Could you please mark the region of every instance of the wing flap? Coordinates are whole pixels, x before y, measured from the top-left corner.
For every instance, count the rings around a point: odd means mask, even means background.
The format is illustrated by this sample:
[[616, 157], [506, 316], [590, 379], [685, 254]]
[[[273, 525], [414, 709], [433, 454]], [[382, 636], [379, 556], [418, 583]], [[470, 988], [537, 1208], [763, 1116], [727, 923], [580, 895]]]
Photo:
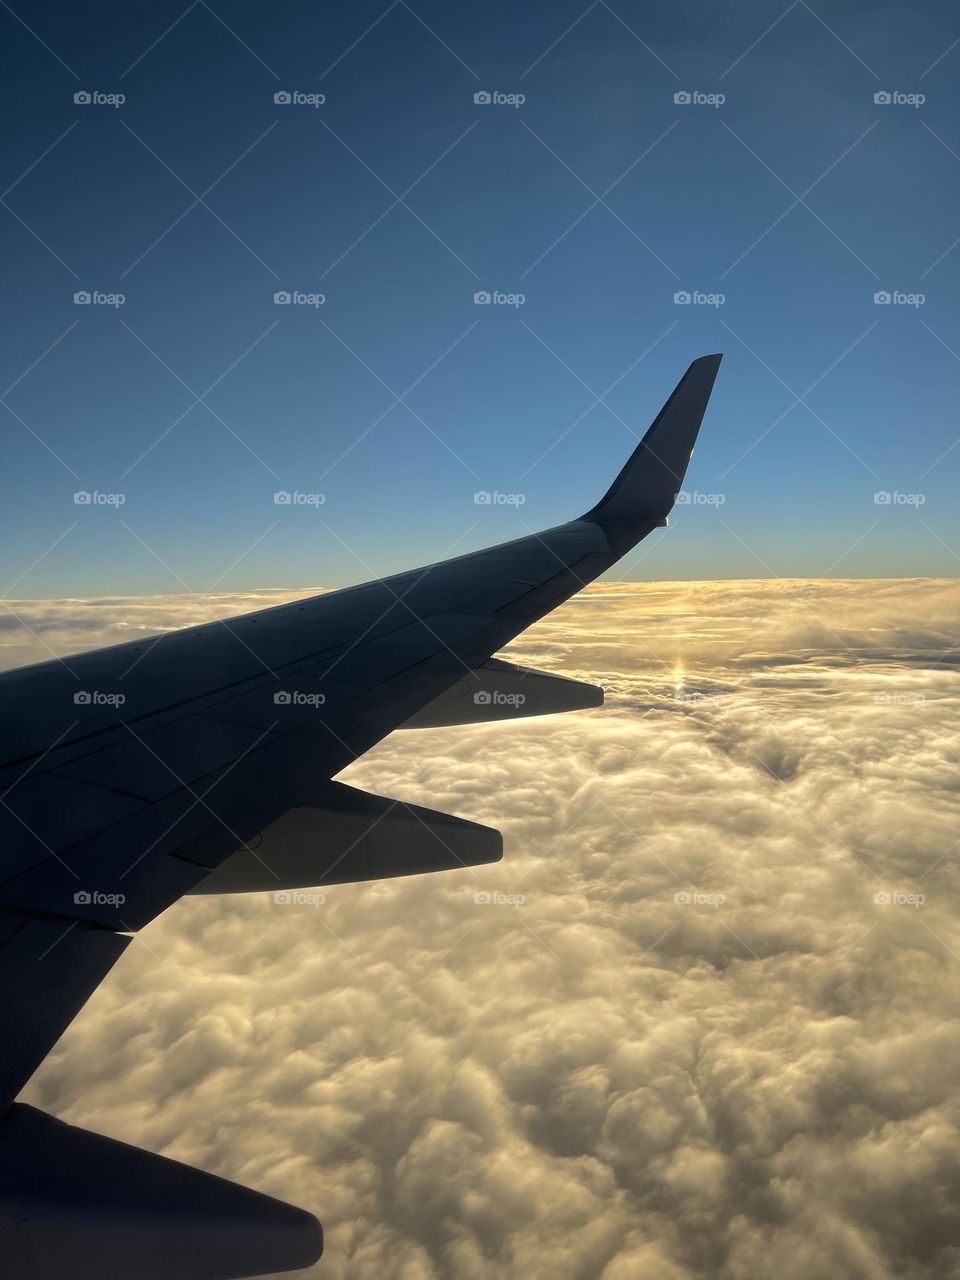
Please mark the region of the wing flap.
[[38, 1280], [99, 1280], [108, 1275], [132, 1280], [221, 1280], [305, 1268], [322, 1255], [323, 1233], [314, 1216], [275, 1199], [147, 1151], [71, 1126], [25, 1104], [14, 1104], [0, 1122], [0, 1247], [6, 1274]]
[[516, 665], [493, 658], [481, 667], [472, 670], [420, 710], [400, 727], [404, 729], [431, 728], [500, 721], [597, 707], [603, 704], [603, 690], [598, 686]]
[[502, 837], [497, 830], [454, 816], [363, 791], [331, 781], [305, 804], [293, 808], [272, 824], [247, 848], [233, 853], [191, 891], [200, 894], [273, 890], [283, 905], [291, 895], [276, 891], [453, 870], [499, 861], [502, 856]]

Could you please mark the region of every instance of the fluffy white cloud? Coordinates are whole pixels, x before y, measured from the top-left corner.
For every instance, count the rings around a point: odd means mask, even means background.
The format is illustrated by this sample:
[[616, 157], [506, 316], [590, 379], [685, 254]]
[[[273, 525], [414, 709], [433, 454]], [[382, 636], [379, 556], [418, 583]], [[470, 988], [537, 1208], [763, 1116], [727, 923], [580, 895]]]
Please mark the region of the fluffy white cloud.
[[[605, 684], [609, 703], [600, 711], [497, 726], [397, 733], [342, 776], [355, 785], [455, 812], [504, 829], [507, 856], [497, 867], [328, 890], [322, 907], [275, 905], [265, 897], [186, 900], [146, 929], [31, 1083], [24, 1097], [66, 1118], [257, 1186], [318, 1212], [328, 1233], [321, 1275], [399, 1280], [693, 1280], [953, 1278], [960, 1274], [957, 965], [958, 681], [960, 588], [951, 581], [600, 584], [512, 645], [510, 658]], [[2, 652], [12, 661], [43, 660], [45, 643], [61, 653], [304, 594], [264, 592], [200, 602], [184, 598], [16, 603]], [[523, 899], [517, 904], [476, 901], [481, 890]]]

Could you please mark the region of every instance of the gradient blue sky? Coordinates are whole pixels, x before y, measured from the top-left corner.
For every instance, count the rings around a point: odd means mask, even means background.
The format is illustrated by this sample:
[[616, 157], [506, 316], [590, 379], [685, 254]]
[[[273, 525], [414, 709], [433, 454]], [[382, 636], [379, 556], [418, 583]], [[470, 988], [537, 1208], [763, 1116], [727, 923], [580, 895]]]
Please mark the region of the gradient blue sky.
[[[720, 349], [727, 355], [686, 488], [724, 496], [723, 506], [689, 505], [621, 567], [628, 578], [955, 575], [960, 551], [958, 507], [960, 336], [956, 208], [960, 205], [960, 13], [955, 5], [655, 2], [445, 5], [438, 3], [196, 3], [3, 5], [3, 342], [3, 582], [12, 597], [345, 584], [487, 544], [572, 517], [594, 503], [693, 356]], [[322, 508], [275, 506], [276, 489], [325, 494]], [[322, 291], [323, 307], [274, 305], [276, 290]], [[473, 305], [477, 289], [524, 293], [523, 307]], [[78, 290], [123, 291], [123, 307], [74, 305]], [[122, 508], [74, 505], [75, 490], [124, 494]], [[476, 506], [475, 490], [524, 494], [523, 506]], [[122, 107], [74, 104], [77, 90], [126, 94]], [[876, 290], [925, 294], [923, 306], [874, 305]], [[326, 94], [323, 107], [274, 104], [280, 90]], [[725, 294], [723, 306], [674, 304], [676, 290]], [[523, 106], [474, 104], [478, 90], [526, 94]], [[675, 104], [680, 90], [725, 94], [723, 106]], [[923, 506], [874, 504], [876, 490], [923, 495]], [[876, 91], [926, 95], [923, 106], [874, 104]]]

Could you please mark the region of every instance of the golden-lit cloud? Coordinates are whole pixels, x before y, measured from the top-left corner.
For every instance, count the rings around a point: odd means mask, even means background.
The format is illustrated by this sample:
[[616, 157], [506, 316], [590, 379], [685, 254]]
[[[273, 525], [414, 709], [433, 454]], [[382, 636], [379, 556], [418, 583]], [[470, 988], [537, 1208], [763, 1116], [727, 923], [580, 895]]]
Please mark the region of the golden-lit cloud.
[[[960, 1267], [960, 1148], [957, 881], [960, 587], [954, 581], [610, 583], [591, 588], [510, 646], [511, 659], [604, 684], [605, 708], [526, 722], [395, 734], [341, 776], [352, 784], [496, 825], [505, 832], [505, 861], [489, 868], [326, 890], [322, 905], [275, 905], [268, 896], [184, 900], [145, 930], [30, 1084], [25, 1099], [76, 1122], [259, 1187], [316, 1211], [328, 1233], [318, 1277], [396, 1280], [691, 1280], [695, 1277], [872, 1280], [955, 1277]], [[74, 650], [277, 602], [303, 592], [262, 592], [241, 596], [18, 603], [1, 636], [7, 664]]]

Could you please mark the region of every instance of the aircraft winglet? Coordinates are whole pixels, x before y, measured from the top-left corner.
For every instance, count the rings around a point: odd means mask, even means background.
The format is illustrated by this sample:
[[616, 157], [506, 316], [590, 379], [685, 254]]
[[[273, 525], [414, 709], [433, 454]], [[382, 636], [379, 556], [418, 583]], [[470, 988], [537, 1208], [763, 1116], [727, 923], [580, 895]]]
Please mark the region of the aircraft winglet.
[[722, 354], [710, 354], [693, 361], [637, 447], [601, 501], [581, 518], [599, 524], [616, 543], [636, 541], [653, 526], [664, 523], [680, 489], [722, 358]]

